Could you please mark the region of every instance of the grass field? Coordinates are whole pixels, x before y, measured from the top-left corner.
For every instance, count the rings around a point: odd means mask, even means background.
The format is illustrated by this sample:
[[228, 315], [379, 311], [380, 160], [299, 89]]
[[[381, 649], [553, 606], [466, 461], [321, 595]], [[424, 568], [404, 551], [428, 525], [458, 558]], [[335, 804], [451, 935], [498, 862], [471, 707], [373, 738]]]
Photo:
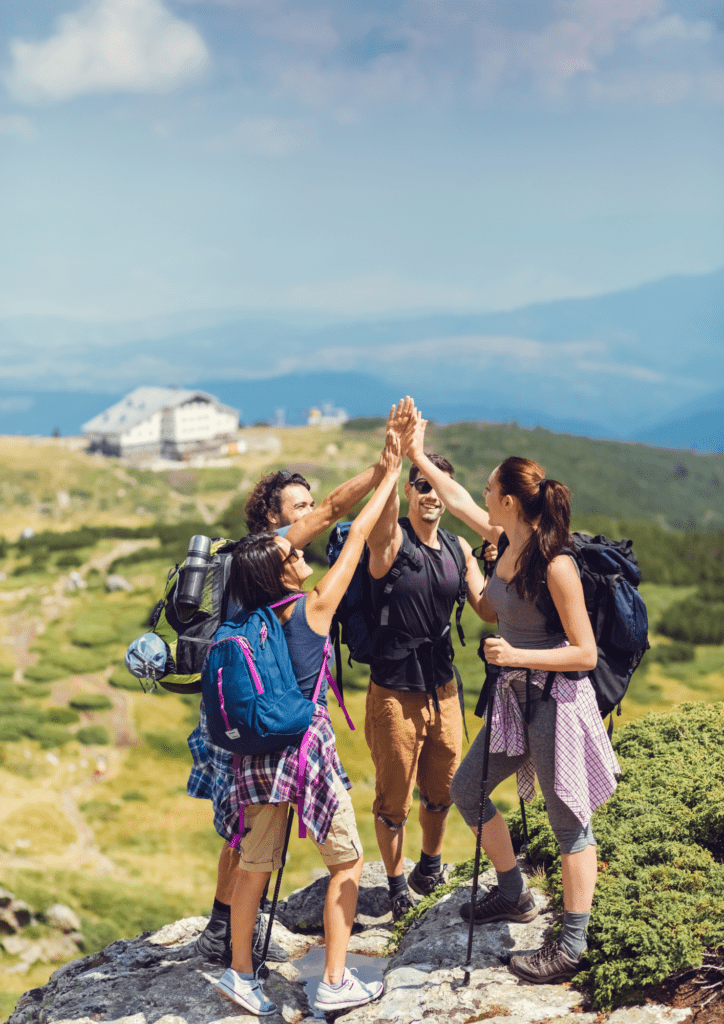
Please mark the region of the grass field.
[[[158, 539], [126, 540], [101, 537], [86, 547], [38, 558], [3, 544], [0, 564], [3, 580], [0, 662], [0, 884], [40, 910], [54, 902], [65, 902], [81, 915], [89, 950], [182, 916], [210, 911], [220, 842], [212, 828], [210, 805], [184, 795], [190, 760], [185, 739], [197, 720], [197, 698], [180, 698], [162, 691], [146, 695], [121, 666], [127, 642], [144, 631], [146, 618], [162, 589], [169, 558], [152, 550]], [[55, 442], [0, 439], [0, 457], [6, 470], [0, 514], [0, 531], [13, 540], [26, 525], [38, 529], [72, 529], [85, 523], [138, 525], [192, 514], [210, 522], [230, 508], [237, 509], [247, 484], [271, 464], [294, 466], [306, 474], [318, 496], [373, 460], [378, 433], [285, 431], [283, 451], [234, 458], [228, 469], [178, 470], [155, 474], [94, 457]], [[724, 699], [724, 647], [698, 646], [693, 661], [666, 665], [646, 660], [635, 676], [617, 725], [686, 700], [711, 701]], [[352, 795], [366, 858], [378, 859], [371, 810], [375, 784], [363, 729], [367, 677], [363, 668], [345, 666], [345, 699], [357, 729], [352, 734], [330, 698], [341, 757], [354, 784]], [[484, 676], [476, 651], [482, 626], [468, 607], [464, 617], [467, 647], [457, 646], [456, 662], [464, 681], [470, 741], [481, 724], [472, 714]], [[17, 974], [18, 958], [0, 951], [0, 1013], [11, 1010], [19, 994], [44, 982], [57, 964], [39, 964]], [[286, 893], [308, 882], [324, 868], [311, 845], [294, 837], [282, 891]], [[692, 593], [695, 588], [642, 584], [653, 626], [668, 607]], [[454, 809], [446, 833], [442, 859], [454, 862], [471, 856], [473, 839]], [[121, 568], [134, 587], [131, 593], [105, 593], [104, 576], [115, 559], [133, 554], [141, 546], [145, 559]], [[414, 810], [408, 823], [407, 854], [416, 859], [421, 838]], [[517, 802], [513, 779], [495, 794], [503, 810]], [[73, 567], [88, 584], [80, 590], [68, 590], [67, 574]], [[652, 629], [652, 644], [669, 643]]]

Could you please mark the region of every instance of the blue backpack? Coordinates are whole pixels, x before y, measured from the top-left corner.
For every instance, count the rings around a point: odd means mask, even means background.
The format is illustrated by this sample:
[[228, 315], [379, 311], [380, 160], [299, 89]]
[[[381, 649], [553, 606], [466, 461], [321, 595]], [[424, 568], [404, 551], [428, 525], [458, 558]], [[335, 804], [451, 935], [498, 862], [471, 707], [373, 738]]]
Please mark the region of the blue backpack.
[[[272, 609], [278, 605], [258, 609], [237, 620], [224, 622], [216, 632], [202, 668], [201, 685], [209, 732], [215, 745], [241, 756], [280, 750], [289, 745], [300, 743], [312, 720], [316, 704], [302, 695], [293, 670], [282, 626]], [[296, 594], [276, 604], [287, 603], [304, 595]]]

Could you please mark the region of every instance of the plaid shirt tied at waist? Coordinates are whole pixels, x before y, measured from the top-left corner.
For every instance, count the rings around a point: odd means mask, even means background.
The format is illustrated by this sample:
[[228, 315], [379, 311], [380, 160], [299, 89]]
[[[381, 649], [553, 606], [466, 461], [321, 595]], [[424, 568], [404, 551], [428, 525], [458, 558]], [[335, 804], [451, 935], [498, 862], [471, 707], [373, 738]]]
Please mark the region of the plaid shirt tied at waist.
[[[555, 792], [576, 816], [584, 827], [590, 822], [593, 812], [614, 793], [621, 770], [599, 711], [593, 687], [588, 677], [577, 680], [568, 679], [564, 674], [556, 673], [550, 695], [556, 702], [555, 762]], [[523, 711], [510, 684], [515, 670], [506, 668], [500, 672], [493, 705], [490, 752], [517, 756], [528, 754]], [[517, 772], [517, 789], [519, 797], [529, 802], [535, 796], [535, 768], [529, 756]], [[543, 689], [548, 675], [547, 671], [532, 671], [531, 684]]]
[[280, 751], [234, 758], [234, 774], [235, 782], [230, 794], [230, 810], [234, 817], [239, 816], [238, 834], [229, 842], [232, 847], [238, 846], [244, 830], [244, 806], [252, 803], [275, 804], [288, 802], [297, 803], [300, 825], [300, 836], [304, 835], [303, 827], [307, 827], [317, 842], [324, 845], [339, 801], [334, 788], [334, 774], [338, 776], [346, 789], [351, 789], [351, 783], [338, 757], [332, 723], [325, 706], [317, 705], [307, 734], [306, 763], [304, 778], [300, 778], [300, 745], [291, 745]]

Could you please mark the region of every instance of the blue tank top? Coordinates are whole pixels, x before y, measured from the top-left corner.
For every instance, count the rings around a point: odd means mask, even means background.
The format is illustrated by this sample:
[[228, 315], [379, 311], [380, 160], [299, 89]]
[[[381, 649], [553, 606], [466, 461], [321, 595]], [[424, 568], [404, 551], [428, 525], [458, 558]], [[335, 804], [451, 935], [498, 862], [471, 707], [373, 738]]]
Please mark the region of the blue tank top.
[[[291, 617], [281, 625], [286, 638], [293, 669], [302, 694], [308, 699], [312, 697], [322, 663], [325, 643], [327, 638], [313, 631], [307, 622], [306, 609], [306, 596], [295, 601]], [[322, 682], [317, 703], [327, 706], [327, 681], [325, 677]], [[330, 651], [329, 660], [330, 670], [334, 661], [334, 652]]]

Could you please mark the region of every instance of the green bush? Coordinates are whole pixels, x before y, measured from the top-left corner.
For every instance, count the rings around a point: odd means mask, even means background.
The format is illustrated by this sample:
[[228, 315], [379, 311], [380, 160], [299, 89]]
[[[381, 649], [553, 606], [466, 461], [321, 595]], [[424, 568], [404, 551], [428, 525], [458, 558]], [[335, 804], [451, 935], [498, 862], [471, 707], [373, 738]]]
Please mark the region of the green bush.
[[80, 719], [79, 712], [71, 708], [64, 708], [54, 707], [45, 711], [44, 716], [46, 722], [62, 725], [76, 724]]
[[[642, 999], [647, 986], [659, 984], [676, 970], [701, 966], [704, 950], [724, 947], [724, 703], [683, 705], [666, 714], [646, 716], [619, 730], [613, 740], [623, 772], [614, 796], [595, 814], [592, 825], [597, 838], [600, 870], [588, 935], [589, 952], [576, 981], [590, 991], [595, 1008], [604, 1009]], [[555, 909], [563, 910], [559, 852], [540, 797], [527, 810], [532, 853], [545, 861]], [[508, 816], [512, 837], [519, 843], [523, 834], [518, 810]]]
[[37, 723], [31, 728], [25, 731], [27, 736], [38, 741], [42, 749], [48, 749], [64, 745], [74, 738], [66, 728], [59, 724], [46, 723], [41, 721]]
[[696, 644], [711, 644], [718, 645], [724, 643], [724, 603], [706, 600], [694, 595], [668, 608], [659, 622], [658, 629], [662, 634], [673, 639]]
[[64, 675], [91, 673], [101, 671], [114, 661], [116, 656], [115, 652], [102, 648], [76, 648], [69, 651], [59, 650], [53, 653], [53, 662], [66, 670]]
[[69, 702], [69, 707], [81, 711], [99, 711], [108, 710], [113, 707], [112, 701], [104, 694], [87, 693], [89, 694], [82, 694], [72, 698]]
[[51, 691], [51, 687], [47, 685], [39, 683], [26, 683], [23, 689], [24, 695], [31, 698], [40, 699], [50, 696]]
[[143, 738], [147, 745], [164, 757], [177, 759], [186, 760], [190, 757], [189, 748], [185, 740], [179, 738], [171, 733], [167, 734], [145, 733]]
[[36, 664], [23, 669], [24, 679], [35, 682], [51, 682], [68, 676], [68, 671], [60, 666], [49, 661], [41, 661]]
[[123, 793], [121, 798], [125, 801], [132, 802], [147, 802], [147, 796], [137, 790], [131, 790]]
[[82, 916], [81, 920], [83, 940], [82, 945], [82, 950], [85, 955], [100, 951], [120, 937], [120, 933], [116, 925], [108, 919], [92, 920]]
[[79, 742], [85, 745], [106, 745], [110, 744], [110, 737], [108, 731], [102, 726], [95, 725], [85, 727], [80, 729], [76, 732], [75, 737]]
[[70, 632], [70, 639], [73, 644], [80, 647], [92, 647], [110, 644], [118, 640], [118, 632], [110, 617], [110, 612], [105, 621], [94, 621], [83, 618], [76, 622]]
[[124, 666], [115, 669], [108, 680], [109, 684], [113, 687], [135, 692], [141, 692], [140, 684], [138, 679], [130, 674]]
[[693, 661], [695, 657], [695, 645], [682, 641], [674, 641], [669, 644], [658, 644], [649, 650], [645, 656], [647, 661], [657, 662], [664, 665], [675, 663], [688, 662]]
[[76, 568], [81, 566], [84, 564], [84, 560], [78, 555], [72, 552], [67, 552], [57, 556], [56, 565], [59, 568]]

